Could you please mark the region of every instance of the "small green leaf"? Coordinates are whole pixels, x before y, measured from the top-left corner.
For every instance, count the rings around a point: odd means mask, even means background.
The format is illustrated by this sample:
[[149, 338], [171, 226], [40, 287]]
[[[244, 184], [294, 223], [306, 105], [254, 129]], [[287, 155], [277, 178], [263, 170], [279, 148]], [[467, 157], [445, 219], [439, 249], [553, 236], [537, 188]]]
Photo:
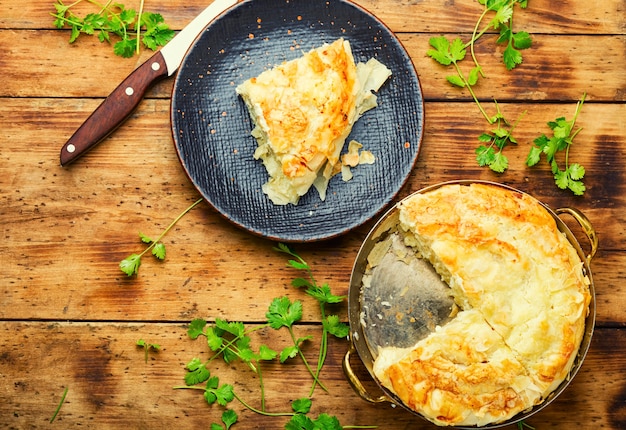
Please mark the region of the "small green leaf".
[[522, 63], [522, 57], [521, 53], [510, 44], [505, 48], [503, 55], [503, 60], [505, 65], [508, 70], [512, 70], [514, 68], [518, 65]]
[[470, 71], [467, 82], [471, 86], [475, 86], [478, 81], [479, 77], [480, 69], [479, 67], [475, 67]]
[[136, 45], [136, 41], [133, 37], [128, 39], [124, 39], [114, 44], [114, 53], [119, 56], [126, 58], [131, 58], [135, 53]]
[[156, 258], [160, 260], [164, 260], [166, 255], [166, 250], [165, 245], [161, 242], [157, 242], [152, 249], [152, 253]]
[[294, 345], [286, 347], [280, 353], [279, 359], [282, 364], [290, 358], [295, 358], [297, 355], [299, 350], [297, 346], [295, 345]]
[[515, 47], [516, 48], [521, 50], [530, 48], [532, 44], [532, 39], [529, 33], [528, 33], [524, 31], [520, 31], [520, 32], [514, 34], [513, 39], [513, 43]]
[[205, 381], [210, 378], [210, 371], [206, 368], [204, 363], [197, 358], [195, 358], [187, 364], [188, 371], [184, 378], [186, 385], [191, 386]]
[[222, 418], [221, 416], [222, 421], [225, 425], [226, 429], [227, 430], [236, 423], [238, 419], [238, 415], [235, 411], [231, 409], [226, 409], [222, 414]]
[[540, 161], [540, 157], [542, 152], [541, 148], [537, 147], [538, 146], [533, 146], [530, 151], [527, 157], [526, 161], [526, 165], [530, 167], [534, 166], [535, 165]]
[[450, 55], [453, 61], [456, 62], [463, 60], [466, 54], [465, 43], [459, 38], [455, 38], [450, 46]]
[[561, 170], [559, 170], [554, 173], [554, 177], [556, 185], [561, 189], [567, 189], [569, 184], [569, 180], [568, 176], [566, 172]]
[[325, 413], [321, 413], [318, 417], [314, 422], [317, 428], [324, 430], [342, 430], [343, 428], [340, 423], [337, 417], [329, 415]]
[[136, 275], [141, 264], [141, 256], [137, 254], [133, 254], [123, 260], [118, 264], [122, 272], [129, 276]]
[[499, 173], [503, 173], [508, 167], [508, 158], [500, 152], [497, 152], [493, 161], [489, 166], [492, 171]]
[[265, 345], [261, 345], [259, 349], [259, 359], [262, 360], [269, 361], [274, 359], [277, 357], [278, 353], [272, 349]]
[[314, 423], [310, 418], [305, 415], [301, 414], [296, 414], [287, 422], [285, 426], [285, 430], [322, 430], [318, 428], [317, 429]]
[[568, 170], [570, 177], [574, 180], [578, 180], [582, 179], [585, 175], [585, 168], [581, 165], [577, 163], [574, 163], [569, 166]]
[[297, 413], [306, 414], [310, 411], [312, 404], [312, 403], [311, 399], [307, 398], [299, 398], [301, 399], [297, 399], [292, 402], [292, 407], [293, 411]]
[[479, 166], [483, 167], [488, 166], [494, 162], [495, 156], [495, 150], [490, 145], [489, 147], [481, 145], [475, 150], [476, 156], [476, 160]]
[[462, 88], [465, 87], [465, 83], [461, 77], [457, 75], [448, 75], [447, 77], [446, 75], [446, 80], [451, 84]]
[[212, 351], [217, 351], [221, 349], [224, 342], [222, 337], [223, 331], [215, 327], [208, 327], [206, 330], [207, 343], [209, 347]]
[[207, 324], [207, 322], [203, 319], [195, 319], [190, 322], [189, 327], [187, 332], [190, 338], [195, 339], [201, 335], [204, 334], [204, 329]]
[[431, 37], [429, 40], [429, 44], [435, 49], [428, 50], [426, 54], [441, 64], [447, 66], [451, 64], [452, 60], [449, 54], [449, 48], [450, 44], [447, 38], [443, 36], [437, 37]]
[[569, 182], [568, 187], [574, 194], [578, 196], [582, 196], [586, 190], [586, 188], [584, 184], [580, 181], [575, 181], [573, 180]]
[[153, 240], [152, 239], [141, 232], [139, 232], [139, 236], [142, 242], [148, 244], [152, 243]]
[[332, 335], [338, 338], [346, 338], [349, 333], [349, 326], [341, 322], [340, 321], [338, 315], [329, 315], [323, 323], [327, 331]]
[[266, 314], [266, 316], [270, 325], [273, 329], [279, 329], [282, 327], [290, 327], [302, 318], [302, 306], [301, 302], [297, 300], [292, 303], [288, 297], [284, 297], [280, 298], [276, 298], [272, 301]]

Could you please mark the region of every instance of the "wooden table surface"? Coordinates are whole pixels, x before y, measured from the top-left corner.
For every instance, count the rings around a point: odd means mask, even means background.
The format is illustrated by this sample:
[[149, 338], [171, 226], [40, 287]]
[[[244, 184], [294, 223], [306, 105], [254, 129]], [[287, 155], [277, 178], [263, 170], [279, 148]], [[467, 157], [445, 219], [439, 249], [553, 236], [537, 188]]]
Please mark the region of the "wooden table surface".
[[[315, 362], [322, 330], [317, 304], [289, 283], [301, 273], [286, 267], [286, 256], [272, 250], [276, 243], [241, 230], [204, 203], [186, 215], [164, 239], [168, 254], [164, 263], [145, 256], [137, 277], [128, 278], [117, 267], [123, 257], [143, 249], [137, 232], [155, 236], [199, 196], [181, 168], [172, 141], [169, 118], [172, 78], [155, 85], [128, 122], [85, 157], [65, 169], [59, 165], [59, 148], [119, 82], [151, 54], [125, 59], [113, 55], [112, 48], [90, 36], [68, 45], [69, 31], [53, 27], [52, 0], [0, 1], [0, 141], [0, 428], [206, 428], [220, 419], [222, 408], [206, 404], [200, 391], [172, 389], [182, 383], [188, 361], [210, 356], [205, 342], [188, 338], [187, 327], [192, 319], [243, 321], [251, 327], [262, 324], [271, 299], [285, 295], [303, 301], [304, 317], [296, 327], [297, 334], [314, 336], [303, 348], [310, 362]], [[519, 145], [506, 148], [511, 167], [501, 175], [476, 165], [474, 154], [478, 135], [488, 128], [467, 92], [445, 82], [447, 71], [425, 55], [431, 35], [468, 36], [483, 8], [474, 0], [357, 0], [393, 30], [414, 61], [425, 98], [425, 127], [420, 157], [398, 199], [425, 186], [448, 180], [479, 179], [505, 183], [531, 194], [554, 208], [575, 206], [588, 216], [599, 235], [600, 247], [591, 264], [596, 289], [597, 324], [586, 362], [567, 390], [555, 402], [526, 421], [536, 428], [626, 428], [626, 12], [626, 1], [530, 0], [526, 10], [516, 9], [514, 28], [529, 31], [535, 40], [520, 66], [509, 72], [499, 63], [503, 47], [495, 45], [495, 34], [484, 37], [477, 48], [488, 77], [475, 89], [490, 111], [495, 97], [510, 119], [527, 110], [516, 129]], [[321, 379], [329, 391], [315, 390], [311, 415], [326, 413], [337, 416], [343, 425], [375, 425], [383, 429], [435, 428], [427, 422], [387, 403], [371, 405], [356, 395], [344, 376], [341, 363], [349, 345], [346, 340], [332, 339]], [[546, 122], [562, 115], [570, 119], [583, 92], [588, 96], [577, 122], [582, 127], [569, 156], [586, 167], [586, 193], [579, 197], [557, 188], [544, 162], [532, 170], [523, 164], [533, 138], [549, 131]], [[373, 221], [337, 239], [309, 244], [293, 244], [294, 249], [309, 263], [318, 282], [327, 282], [336, 294], [347, 294], [353, 261]], [[264, 366], [268, 411], [290, 411], [290, 400], [307, 396], [312, 379], [296, 359], [285, 364], [273, 363]], [[147, 0], [144, 9], [161, 13], [172, 28], [181, 29], [207, 5], [203, 0]], [[258, 381], [245, 366], [217, 364], [213, 373], [258, 407]], [[260, 417], [233, 401], [240, 422], [234, 428], [284, 428], [287, 417]], [[278, 349], [287, 344], [286, 333], [264, 330], [251, 337]], [[139, 338], [162, 346], [145, 361]], [[347, 322], [346, 302], [331, 309]], [[353, 358], [358, 376], [367, 381], [367, 371]], [[67, 395], [55, 420], [49, 423], [67, 387]], [[125, 5], [139, 9], [138, 0]]]

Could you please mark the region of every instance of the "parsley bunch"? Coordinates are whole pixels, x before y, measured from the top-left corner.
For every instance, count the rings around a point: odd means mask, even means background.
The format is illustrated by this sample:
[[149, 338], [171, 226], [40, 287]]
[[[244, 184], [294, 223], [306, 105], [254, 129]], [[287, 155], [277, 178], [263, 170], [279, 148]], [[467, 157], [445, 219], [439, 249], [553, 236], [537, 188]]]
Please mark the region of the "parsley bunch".
[[329, 334], [339, 338], [346, 338], [349, 333], [349, 328], [346, 324], [341, 323], [337, 315], [327, 315], [326, 308], [327, 305], [341, 303], [347, 296], [338, 296], [333, 294], [328, 284], [318, 285], [312, 273], [310, 266], [297, 254], [291, 250], [284, 244], [280, 244], [274, 249], [280, 252], [285, 253], [294, 258], [288, 261], [288, 266], [305, 272], [308, 277], [303, 277], [295, 278], [292, 282], [293, 286], [299, 288], [306, 288], [305, 292], [309, 295], [317, 300], [319, 304], [322, 323], [322, 337], [319, 354], [315, 380], [310, 393], [311, 396], [315, 387], [315, 382], [319, 376], [327, 355], [328, 341]]
[[[193, 320], [189, 325], [188, 336], [193, 339], [204, 337], [209, 348], [213, 353], [205, 362], [195, 357], [186, 365], [185, 386], [173, 387], [177, 389], [193, 389], [203, 391], [205, 399], [209, 405], [217, 404], [226, 408], [222, 415], [222, 423], [212, 423], [211, 430], [228, 429], [238, 420], [236, 412], [228, 408], [230, 401], [237, 400], [248, 410], [264, 416], [285, 416], [290, 418], [284, 428], [288, 430], [316, 429], [321, 430], [338, 430], [346, 428], [375, 428], [370, 426], [342, 426], [337, 418], [323, 413], [314, 419], [308, 416], [312, 403], [311, 397], [316, 386], [328, 391], [319, 378], [327, 353], [329, 335], [346, 338], [350, 328], [340, 321], [337, 315], [327, 315], [327, 305], [342, 302], [346, 297], [333, 295], [328, 284], [318, 285], [309, 266], [300, 256], [283, 244], [279, 244], [275, 249], [292, 257], [288, 262], [288, 266], [306, 272], [306, 278], [297, 278], [292, 281], [293, 287], [306, 287], [306, 293], [318, 301], [322, 317], [323, 331], [317, 365], [313, 370], [302, 351], [303, 343], [313, 340], [312, 336], [297, 337], [294, 326], [303, 316], [302, 302], [298, 300], [293, 301], [286, 296], [274, 298], [268, 307], [266, 314], [267, 322], [252, 328], [247, 328], [244, 322], [230, 322], [217, 317], [213, 325], [202, 319]], [[265, 407], [265, 394], [262, 364], [278, 359], [280, 363], [299, 356], [314, 380], [308, 397], [300, 398], [291, 402], [291, 410], [282, 412], [268, 412]], [[260, 407], [255, 407], [243, 399], [236, 391], [232, 384], [222, 383], [209, 369], [212, 362], [219, 358], [228, 364], [238, 361], [244, 363], [258, 378], [260, 389]], [[265, 344], [253, 346], [250, 335], [254, 332], [269, 328], [276, 330], [287, 329], [292, 343], [277, 351]]]
[[[55, 18], [54, 23], [55, 27], [61, 29], [67, 26], [71, 28], [71, 33], [69, 43], [75, 42], [81, 34], [90, 35], [97, 35], [100, 42], [111, 42], [111, 35], [119, 39], [114, 45], [114, 53], [119, 56], [127, 58], [139, 53], [142, 45], [152, 50], [164, 45], [174, 37], [174, 33], [164, 21], [163, 16], [157, 13], [143, 12], [143, 0], [142, 0], [139, 11], [127, 8], [122, 3], [113, 3], [109, 0], [104, 5], [94, 0], [76, 0], [73, 4], [66, 5], [60, 0], [54, 4], [56, 12], [50, 14]], [[73, 13], [72, 8], [85, 1], [97, 7], [97, 12], [89, 13], [82, 18]]]
[[[535, 139], [527, 158], [526, 164], [531, 167], [537, 164], [540, 160], [542, 154], [544, 154], [554, 176], [556, 185], [561, 189], [568, 189], [575, 195], [583, 195], [586, 189], [582, 180], [585, 174], [585, 168], [581, 165], [577, 163], [569, 163], [569, 152], [574, 138], [583, 128], [579, 128], [574, 131], [575, 123], [580, 112], [585, 99], [585, 93], [577, 104], [575, 113], [571, 121], [567, 121], [563, 116], [547, 123], [552, 131], [552, 136], [548, 138], [545, 134]], [[557, 153], [565, 151], [563, 164], [565, 168], [561, 168], [556, 158]]]
[[[512, 21], [514, 10], [516, 4], [523, 8], [527, 8], [527, 0], [477, 0], [486, 7], [477, 21], [471, 38], [468, 42], [464, 42], [458, 37], [453, 40], [449, 40], [444, 36], [430, 38], [429, 43], [432, 49], [428, 50], [426, 54], [442, 65], [454, 67], [456, 74], [446, 76], [446, 80], [451, 84], [458, 87], [467, 89], [485, 120], [491, 125], [495, 124], [496, 128], [480, 135], [478, 139], [481, 143], [476, 150], [476, 161], [481, 166], [487, 166], [492, 170], [498, 173], [504, 172], [508, 167], [508, 158], [501, 152], [509, 143], [518, 143], [511, 133], [515, 126], [505, 118], [496, 102], [496, 114], [492, 116], [487, 113], [475, 93], [473, 88], [485, 74], [475, 54], [475, 44], [486, 32], [492, 28], [500, 32], [497, 43], [507, 43], [502, 59], [507, 70], [511, 70], [522, 63], [522, 55], [521, 51], [530, 47], [532, 43], [530, 35], [526, 31], [514, 32], [512, 28]], [[459, 64], [465, 57], [469, 48], [473, 62], [473, 66], [469, 72], [464, 72]], [[491, 18], [483, 27], [479, 29], [487, 17]]]

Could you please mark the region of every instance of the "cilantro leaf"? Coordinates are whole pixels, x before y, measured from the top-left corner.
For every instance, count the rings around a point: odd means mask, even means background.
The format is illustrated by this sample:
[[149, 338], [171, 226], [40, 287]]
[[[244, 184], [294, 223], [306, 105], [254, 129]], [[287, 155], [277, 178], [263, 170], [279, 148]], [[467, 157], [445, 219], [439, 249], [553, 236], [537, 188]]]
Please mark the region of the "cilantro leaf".
[[475, 151], [476, 155], [476, 160], [479, 166], [483, 167], [491, 165], [495, 160], [495, 149], [491, 146], [488, 147], [484, 145], [480, 145]]
[[301, 414], [296, 414], [287, 422], [285, 426], [285, 430], [315, 430], [316, 428], [314, 423], [308, 416]]
[[136, 39], [132, 38], [126, 38], [119, 41], [114, 44], [114, 51], [115, 55], [122, 56], [120, 57], [128, 58], [132, 57], [135, 53], [136, 43]]
[[457, 38], [452, 41], [452, 43], [444, 36], [437, 37], [431, 37], [429, 40], [429, 44], [435, 49], [428, 50], [426, 54], [441, 64], [446, 66], [459, 61], [463, 60], [466, 54], [465, 46], [461, 39]]
[[279, 329], [282, 327], [290, 327], [302, 318], [302, 303], [297, 300], [292, 303], [288, 297], [283, 297], [279, 298], [276, 298], [272, 301], [266, 314], [270, 326], [274, 329]]
[[236, 423], [238, 419], [238, 415], [235, 411], [231, 409], [227, 409], [222, 413], [222, 417], [221, 418], [223, 423], [224, 423], [226, 430], [230, 429], [230, 427]]
[[515, 49], [510, 43], [505, 49], [503, 55], [503, 60], [505, 65], [508, 70], [512, 70], [514, 68], [518, 65], [522, 63], [522, 56], [519, 50]]
[[224, 331], [229, 333], [236, 337], [240, 337], [244, 335], [245, 331], [245, 326], [243, 322], [229, 322], [225, 320], [220, 318], [216, 318], [215, 324], [217, 328]]
[[[575, 136], [582, 130], [580, 128], [574, 131], [575, 122], [582, 108], [586, 94], [583, 94], [582, 98], [577, 104], [575, 113], [572, 120], [568, 121], [565, 117], [559, 117], [554, 120], [547, 123], [548, 127], [552, 130], [552, 137], [547, 137], [544, 133], [534, 140], [526, 160], [526, 165], [530, 167], [535, 166], [540, 160], [542, 154], [545, 154], [546, 158], [554, 177], [555, 183], [557, 187], [564, 190], [568, 189], [575, 195], [579, 196], [584, 194], [586, 188], [582, 180], [585, 174], [585, 170], [583, 166], [577, 163], [569, 163], [569, 152]], [[565, 151], [564, 162], [565, 167], [561, 168], [557, 159], [557, 154]]]
[[307, 294], [315, 298], [318, 302], [323, 303], [335, 304], [340, 303], [347, 297], [345, 296], [339, 296], [332, 294], [330, 287], [327, 283], [319, 287], [312, 287], [307, 290]]
[[210, 326], [212, 327], [208, 327], [206, 331], [207, 343], [209, 347], [212, 351], [217, 351], [221, 350], [224, 341], [222, 337], [224, 333], [223, 331], [216, 327]]
[[328, 332], [338, 338], [346, 338], [349, 333], [349, 326], [341, 322], [340, 321], [338, 315], [329, 315], [323, 322], [324, 326]]
[[286, 347], [282, 350], [281, 351], [279, 357], [280, 362], [283, 363], [289, 359], [290, 358], [295, 358], [297, 355], [299, 351], [299, 347], [296, 345], [293, 345]]
[[160, 260], [164, 260], [166, 255], [166, 249], [164, 244], [160, 242], [156, 243], [152, 249], [152, 255], [156, 257], [156, 258]]
[[278, 354], [276, 351], [270, 348], [266, 345], [262, 345], [259, 347], [259, 351], [258, 358], [261, 360], [270, 361], [276, 358]]
[[153, 241], [151, 238], [141, 232], [139, 232], [139, 236], [142, 242], [148, 244], [152, 243]]
[[503, 173], [508, 167], [508, 158], [500, 151], [495, 154], [493, 162], [488, 166], [494, 171], [498, 173]]
[[292, 408], [294, 412], [304, 414], [308, 413], [311, 409], [312, 403], [311, 399], [307, 398], [299, 398], [301, 399], [297, 399], [292, 402]]
[[190, 338], [195, 339], [201, 335], [204, 334], [204, 328], [206, 327], [207, 323], [204, 319], [193, 319], [189, 325], [188, 332], [188, 334]]
[[205, 399], [208, 404], [212, 404], [216, 402], [221, 406], [225, 406], [234, 399], [234, 395], [233, 386], [229, 384], [224, 384], [219, 387], [219, 379], [216, 377], [212, 377], [207, 381], [206, 388], [204, 394]]
[[205, 364], [198, 359], [199, 358], [195, 358], [187, 364], [187, 369], [189, 370], [186, 374], [184, 378], [186, 385], [191, 386], [205, 381], [210, 378], [210, 371], [206, 368]]
[[526, 160], [526, 164], [529, 166], [533, 166], [537, 164], [540, 160], [540, 157], [542, 152], [541, 148], [540, 148], [536, 146], [531, 147], [531, 148]]
[[120, 269], [129, 276], [136, 275], [141, 264], [141, 255], [135, 254], [131, 254], [130, 256], [122, 260], [119, 264]]
[[585, 168], [581, 165], [577, 163], [574, 163], [570, 165], [568, 170], [570, 175], [571, 179], [575, 180], [579, 180], [583, 178], [585, 174]]
[[325, 430], [342, 430], [342, 426], [336, 416], [331, 416], [325, 413], [321, 413], [318, 417], [314, 422], [315, 422], [317, 428]]
[[532, 39], [529, 33], [528, 33], [524, 31], [516, 32], [513, 36], [513, 44], [516, 48], [521, 50], [530, 48], [532, 44]]

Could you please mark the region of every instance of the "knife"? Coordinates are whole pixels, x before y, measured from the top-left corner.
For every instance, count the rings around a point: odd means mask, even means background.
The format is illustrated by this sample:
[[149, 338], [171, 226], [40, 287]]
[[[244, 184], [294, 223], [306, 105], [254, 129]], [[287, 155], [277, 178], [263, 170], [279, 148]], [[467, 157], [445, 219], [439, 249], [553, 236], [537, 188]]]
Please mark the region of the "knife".
[[216, 17], [230, 7], [236, 4], [238, 0], [215, 0], [209, 6], [196, 17], [169, 42], [144, 63], [132, 72], [98, 107], [76, 131], [61, 149], [60, 158], [61, 166], [66, 166], [80, 157], [109, 135], [125, 121], [140, 103], [149, 87], [158, 80], [173, 75], [180, 65], [187, 51], [201, 31]]

